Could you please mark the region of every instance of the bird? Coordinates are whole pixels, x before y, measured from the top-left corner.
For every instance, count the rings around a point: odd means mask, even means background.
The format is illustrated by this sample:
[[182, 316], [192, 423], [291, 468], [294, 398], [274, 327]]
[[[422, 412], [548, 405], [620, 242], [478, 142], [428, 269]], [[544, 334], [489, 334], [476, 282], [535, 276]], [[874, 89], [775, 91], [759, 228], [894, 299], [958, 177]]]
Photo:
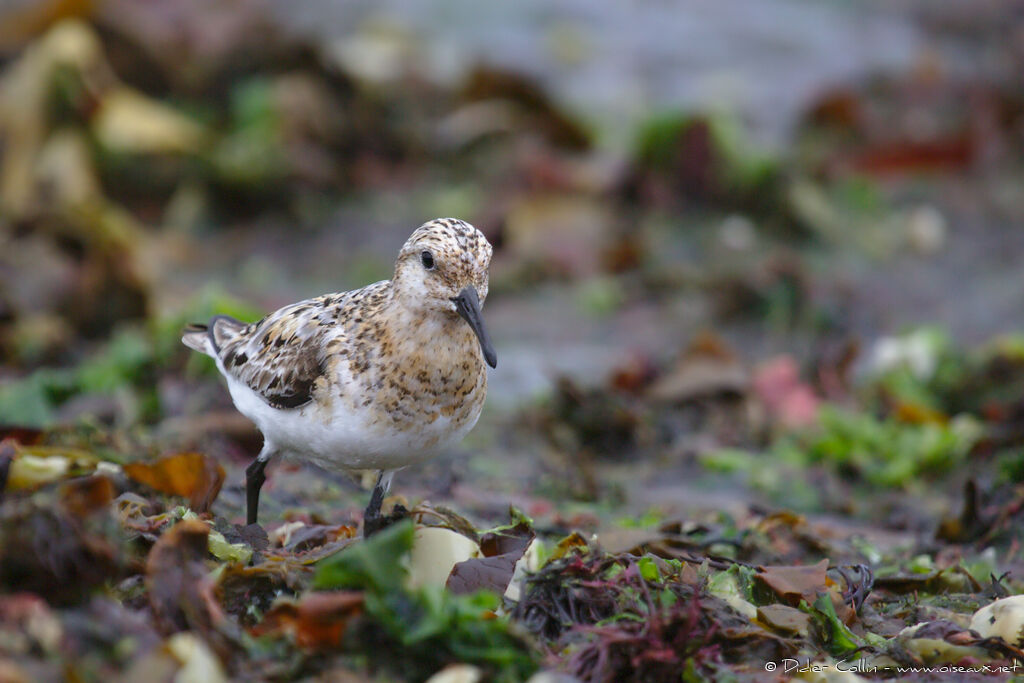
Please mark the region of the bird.
[[424, 223], [412, 233], [397, 255], [393, 277], [352, 291], [327, 294], [288, 305], [250, 324], [225, 315], [215, 315], [206, 324], [187, 325], [181, 339], [186, 346], [213, 358], [237, 409], [255, 424], [264, 437], [264, 446], [245, 472], [247, 524], [257, 524], [259, 497], [268, 463], [282, 456], [313, 463], [328, 470], [348, 472], [375, 470], [378, 476], [364, 515], [364, 537], [376, 532], [389, 522], [380, 512], [395, 471], [428, 459], [459, 442], [477, 423], [487, 393], [487, 365], [495, 369], [498, 358], [481, 314], [489, 283], [488, 271], [493, 249], [484, 235], [472, 225], [456, 218], [439, 218]]

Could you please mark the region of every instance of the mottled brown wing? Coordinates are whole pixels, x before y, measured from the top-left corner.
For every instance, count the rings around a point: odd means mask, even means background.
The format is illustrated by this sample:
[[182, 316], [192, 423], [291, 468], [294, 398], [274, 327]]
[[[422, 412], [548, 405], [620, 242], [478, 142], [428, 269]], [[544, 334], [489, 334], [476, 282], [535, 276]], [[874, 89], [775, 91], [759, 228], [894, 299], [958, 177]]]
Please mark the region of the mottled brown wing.
[[284, 308], [258, 322], [244, 328], [233, 338], [220, 343], [219, 356], [225, 372], [257, 393], [271, 406], [284, 409], [298, 408], [312, 400], [315, 383], [324, 373], [325, 361], [323, 340], [328, 328], [321, 323], [322, 304], [317, 300], [310, 300]]

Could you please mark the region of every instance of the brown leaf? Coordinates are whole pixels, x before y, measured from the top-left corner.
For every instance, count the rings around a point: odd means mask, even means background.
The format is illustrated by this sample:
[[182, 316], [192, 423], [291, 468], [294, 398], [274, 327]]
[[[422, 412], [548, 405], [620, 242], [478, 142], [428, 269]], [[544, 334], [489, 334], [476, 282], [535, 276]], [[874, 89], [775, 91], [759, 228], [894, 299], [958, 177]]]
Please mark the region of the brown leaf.
[[479, 543], [482, 554], [486, 557], [492, 557], [512, 553], [517, 553], [521, 556], [535, 537], [534, 531], [528, 524], [521, 522], [513, 528], [496, 532], [491, 532], [481, 536]]
[[453, 593], [460, 594], [471, 593], [482, 589], [494, 591], [500, 594], [505, 592], [513, 576], [516, 565], [536, 535], [527, 523], [521, 523], [509, 530], [485, 534], [479, 542], [484, 558], [473, 558], [456, 564], [452, 570], [446, 585]]
[[61, 487], [61, 496], [64, 507], [74, 516], [78, 518], [83, 518], [110, 505], [115, 495], [114, 485], [108, 477], [99, 475], [70, 480]]
[[269, 546], [269, 539], [266, 530], [258, 524], [243, 525], [235, 524], [229, 528], [221, 530], [228, 542], [232, 544], [239, 543], [244, 543], [257, 551], [265, 551]]
[[225, 478], [225, 472], [222, 466], [211, 458], [199, 453], [181, 453], [161, 458], [154, 463], [133, 463], [123, 466], [127, 476], [160, 492], [187, 498], [192, 509], [198, 512], [206, 512], [219, 493]]
[[696, 587], [702, 583], [703, 579], [697, 567], [693, 564], [686, 562], [679, 571], [677, 577], [677, 581], [682, 584]]
[[574, 530], [571, 534], [560, 540], [548, 558], [550, 561], [562, 558], [567, 556], [574, 551], [585, 552], [588, 548], [588, 541], [578, 532]]
[[914, 631], [913, 637], [945, 640], [954, 644], [965, 645], [972, 645], [978, 638], [965, 629], [950, 621], [940, 619], [934, 621], [926, 622]]
[[332, 526], [328, 525], [305, 525], [292, 533], [284, 547], [287, 551], [298, 554], [322, 547], [340, 539], [350, 539], [356, 536], [357, 527], [349, 525]]
[[786, 605], [775, 604], [758, 607], [757, 616], [759, 621], [778, 631], [789, 634], [807, 635], [810, 616], [800, 610]]
[[146, 579], [150, 602], [157, 624], [165, 634], [188, 628], [195, 628], [201, 631], [209, 631], [215, 620], [220, 619], [219, 608], [211, 614], [205, 586], [207, 571], [205, 561], [208, 556], [207, 548], [209, 528], [204, 521], [188, 519], [180, 522], [160, 537], [149, 553], [146, 564]]
[[308, 650], [335, 650], [341, 646], [344, 635], [351, 620], [361, 614], [363, 609], [363, 593], [350, 591], [307, 592], [299, 602], [281, 602], [274, 606], [261, 622], [250, 631], [256, 636], [286, 633], [292, 634], [298, 647]]
[[756, 577], [781, 598], [793, 605], [799, 604], [800, 599], [807, 600], [808, 604], [813, 602], [817, 593], [826, 590], [827, 572], [829, 563], [828, 559], [824, 559], [814, 565], [802, 566], [779, 566], [759, 567]]
[[[357, 541], [354, 531], [351, 535], [341, 535], [336, 540], [328, 542], [320, 546], [315, 546], [303, 551], [293, 551], [282, 548], [268, 548], [263, 554], [266, 561], [284, 562], [293, 563], [299, 566], [309, 566], [342, 550]], [[356, 527], [347, 527], [354, 530]]]
[[445, 586], [455, 594], [466, 594], [473, 593], [479, 590], [488, 590], [501, 594], [505, 592], [512, 578], [516, 563], [521, 555], [517, 556], [510, 554], [487, 558], [474, 558], [455, 564]]

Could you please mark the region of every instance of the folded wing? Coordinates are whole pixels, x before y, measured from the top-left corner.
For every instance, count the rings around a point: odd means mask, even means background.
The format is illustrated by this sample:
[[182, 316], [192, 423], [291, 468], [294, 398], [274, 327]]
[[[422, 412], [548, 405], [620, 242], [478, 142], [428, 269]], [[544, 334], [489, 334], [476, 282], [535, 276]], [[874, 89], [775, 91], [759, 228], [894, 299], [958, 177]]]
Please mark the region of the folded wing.
[[255, 323], [246, 324], [226, 316], [215, 316], [208, 325], [194, 325], [186, 329], [183, 339], [184, 344], [219, 359], [224, 374], [246, 385], [275, 408], [290, 409], [301, 407], [312, 400], [316, 383], [325, 373], [324, 336], [331, 330], [323, 315], [324, 307], [320, 300], [308, 300], [284, 308]]

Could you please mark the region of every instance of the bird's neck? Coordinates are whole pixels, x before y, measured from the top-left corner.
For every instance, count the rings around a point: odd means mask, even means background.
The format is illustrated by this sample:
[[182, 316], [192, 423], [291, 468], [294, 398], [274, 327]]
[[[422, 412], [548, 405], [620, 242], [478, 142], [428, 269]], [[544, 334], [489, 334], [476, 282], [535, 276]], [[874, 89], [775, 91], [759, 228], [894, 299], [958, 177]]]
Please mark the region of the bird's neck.
[[461, 364], [464, 360], [475, 358], [479, 343], [469, 326], [455, 313], [418, 306], [403, 305], [402, 301], [395, 301], [394, 315], [390, 316], [387, 325], [397, 345], [396, 349], [408, 354], [427, 353], [434, 357], [439, 365], [454, 363]]

